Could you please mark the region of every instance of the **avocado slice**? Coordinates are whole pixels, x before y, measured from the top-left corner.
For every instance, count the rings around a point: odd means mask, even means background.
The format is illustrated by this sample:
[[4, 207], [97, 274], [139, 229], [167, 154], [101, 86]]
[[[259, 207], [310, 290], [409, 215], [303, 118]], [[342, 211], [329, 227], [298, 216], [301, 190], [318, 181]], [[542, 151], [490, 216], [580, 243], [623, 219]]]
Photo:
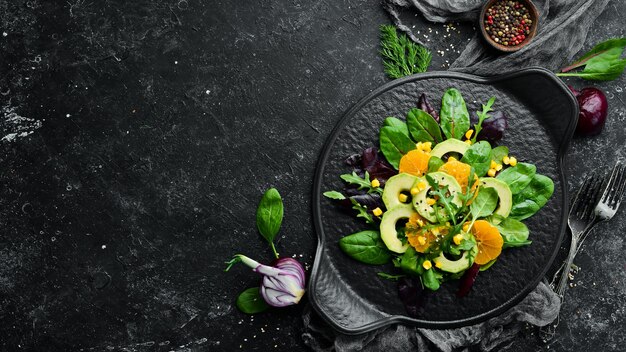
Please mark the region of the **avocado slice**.
[[403, 244], [397, 236], [396, 224], [399, 220], [408, 218], [416, 212], [410, 207], [406, 207], [403, 203], [386, 211], [383, 215], [380, 226], [381, 238], [389, 250], [398, 253], [403, 253], [408, 249], [408, 244]]
[[[495, 178], [489, 177], [484, 177], [479, 179], [481, 187], [491, 188], [495, 189], [498, 195], [499, 199], [499, 204], [494, 213], [504, 218], [508, 217], [511, 211], [512, 207], [512, 193], [508, 185], [504, 182]], [[500, 222], [496, 220], [496, 224]]]
[[439, 158], [441, 158], [447, 153], [454, 152], [463, 155], [470, 147], [469, 145], [457, 139], [450, 138], [440, 143], [435, 145], [430, 154]]
[[396, 206], [401, 205], [407, 207], [411, 207], [411, 205], [406, 203], [402, 203], [399, 199], [401, 192], [405, 192], [410, 193], [410, 189], [412, 188], [416, 181], [417, 177], [407, 173], [401, 173], [390, 178], [386, 181], [382, 197], [382, 199], [387, 209], [391, 209]]
[[[428, 193], [432, 187], [428, 184], [426, 188], [413, 197], [413, 207], [420, 215], [429, 221], [434, 223], [437, 222], [437, 216], [435, 215], [433, 206], [427, 204]], [[462, 207], [462, 202], [460, 196], [462, 193], [461, 187], [454, 177], [442, 172], [433, 172], [428, 174], [438, 182], [441, 186], [447, 186], [450, 193], [454, 196], [453, 201], [458, 207]], [[440, 209], [439, 218], [443, 220], [448, 220], [449, 216], [444, 209]], [[427, 182], [425, 177], [417, 181], [423, 180]]]
[[434, 261], [439, 264], [438, 266], [440, 270], [445, 271], [451, 273], [458, 273], [468, 268], [473, 264], [474, 258], [479, 250], [475, 245], [471, 250], [463, 252], [462, 257], [456, 260], [451, 260], [445, 257], [444, 253], [442, 251], [440, 254]]

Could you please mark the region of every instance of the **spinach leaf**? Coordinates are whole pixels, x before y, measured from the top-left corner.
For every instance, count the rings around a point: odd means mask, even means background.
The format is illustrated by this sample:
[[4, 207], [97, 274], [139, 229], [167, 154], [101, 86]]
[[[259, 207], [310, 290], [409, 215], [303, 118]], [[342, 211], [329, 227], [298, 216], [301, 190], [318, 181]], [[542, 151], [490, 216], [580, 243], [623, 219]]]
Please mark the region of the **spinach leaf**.
[[476, 199], [471, 203], [470, 207], [470, 211], [474, 219], [491, 215], [495, 209], [497, 205], [498, 201], [498, 196], [496, 190], [492, 188], [480, 188], [477, 195]]
[[401, 278], [406, 277], [406, 275], [398, 274], [400, 275], [395, 275], [389, 274], [382, 272], [378, 272], [377, 275], [382, 278], [393, 281], [396, 281]]
[[268, 242], [276, 258], [278, 258], [278, 254], [273, 243], [273, 241], [281, 226], [283, 217], [283, 203], [279, 192], [274, 188], [270, 188], [264, 194], [257, 208], [256, 219], [257, 227], [260, 233]]
[[339, 242], [339, 245], [343, 252], [352, 258], [361, 262], [368, 264], [378, 265], [387, 263], [391, 260], [391, 256], [380, 236], [379, 231], [366, 230], [341, 238]]
[[339, 200], [343, 200], [347, 198], [341, 193], [337, 191], [328, 191], [323, 193], [324, 196], [330, 199]]
[[[602, 42], [597, 45], [575, 62], [567, 67], [563, 68], [561, 73], [557, 73], [557, 76], [575, 76], [590, 80], [612, 80], [618, 78], [623, 72], [626, 65], [626, 59], [620, 59], [626, 45], [626, 38], [615, 38]], [[567, 73], [570, 71], [581, 66], [585, 66], [581, 72]]]
[[497, 259], [494, 259], [485, 264], [480, 266], [479, 271], [484, 271], [488, 269], [495, 263]]
[[525, 219], [533, 215], [547, 203], [554, 191], [554, 182], [548, 177], [537, 173], [531, 180], [531, 182], [518, 194], [513, 197], [513, 206], [511, 212], [510, 217], [520, 220]]
[[402, 129], [405, 135], [409, 136], [409, 131], [406, 123], [403, 121], [397, 118], [393, 117], [388, 117], [383, 121], [383, 126], [398, 127], [396, 128]]
[[440, 115], [441, 127], [445, 136], [449, 139], [450, 138], [462, 139], [463, 136], [470, 127], [470, 122], [468, 110], [461, 94], [456, 88], [449, 88], [443, 95]]
[[422, 266], [423, 260], [420, 259], [417, 253], [413, 247], [409, 246], [405, 252], [400, 258], [400, 269], [406, 273], [410, 275], [415, 275], [419, 276], [424, 270]]
[[440, 167], [444, 165], [444, 164], [443, 160], [438, 157], [434, 156], [431, 156], [428, 163], [428, 173], [437, 171]]
[[413, 107], [407, 114], [407, 123], [408, 129], [413, 140], [420, 142], [427, 142], [438, 143], [443, 141], [439, 124], [436, 121], [431, 115], [424, 111]]
[[402, 127], [396, 126], [386, 126], [381, 128], [379, 138], [380, 144], [380, 148], [388, 162], [396, 169], [398, 169], [400, 158], [409, 151], [416, 148], [415, 144], [405, 133]]
[[422, 275], [421, 276], [423, 285], [427, 288], [433, 291], [437, 291], [440, 287], [440, 283], [435, 274], [434, 269], [429, 269], [431, 270], [424, 270]]
[[491, 157], [491, 152], [492, 150], [489, 142], [483, 141], [474, 144], [466, 151], [461, 160], [463, 162], [469, 164], [473, 166], [475, 170], [475, 174], [480, 177], [486, 175], [490, 167]]
[[499, 146], [494, 148], [493, 148], [491, 152], [491, 160], [495, 160], [494, 161], [499, 164], [503, 164], [502, 163], [503, 158], [509, 154], [509, 150], [508, 147], [504, 146]]
[[245, 290], [237, 297], [236, 304], [239, 310], [247, 314], [254, 314], [259, 313], [265, 311], [271, 307], [267, 304], [261, 296], [258, 287], [254, 287]]
[[519, 221], [512, 218], [507, 218], [502, 221], [499, 224], [495, 225], [498, 230], [504, 241], [503, 248], [515, 247], [519, 247], [530, 244], [532, 241], [528, 241], [529, 231], [525, 224]]
[[513, 195], [520, 193], [531, 181], [536, 172], [536, 166], [531, 164], [523, 163], [518, 163], [516, 166], [508, 168], [499, 173], [496, 178], [506, 183], [509, 187]]

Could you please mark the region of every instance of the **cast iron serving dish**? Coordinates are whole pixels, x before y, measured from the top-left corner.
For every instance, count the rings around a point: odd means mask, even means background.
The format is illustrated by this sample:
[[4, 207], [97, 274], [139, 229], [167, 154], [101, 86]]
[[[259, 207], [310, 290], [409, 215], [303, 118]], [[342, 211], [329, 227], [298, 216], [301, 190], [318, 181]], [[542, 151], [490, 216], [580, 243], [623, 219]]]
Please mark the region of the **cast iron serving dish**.
[[[545, 69], [533, 68], [490, 78], [451, 72], [430, 72], [395, 80], [377, 89], [361, 100], [344, 115], [331, 134], [321, 155], [316, 172], [313, 191], [313, 212], [315, 229], [318, 236], [318, 247], [309, 285], [309, 298], [315, 310], [336, 329], [345, 334], [360, 334], [389, 324], [398, 323], [427, 328], [452, 328], [475, 324], [502, 313], [521, 301], [540, 282], [557, 254], [565, 230], [568, 207], [567, 184], [562, 168], [564, 156], [576, 124], [578, 113], [576, 99], [560, 79]], [[407, 111], [416, 105], [420, 94], [425, 92], [433, 105], [439, 107], [442, 94], [451, 86], [461, 90], [471, 114], [492, 96], [496, 96], [495, 109], [509, 113], [509, 126], [500, 144], [508, 146], [518, 160], [536, 164], [539, 172], [550, 177], [554, 181], [555, 191], [547, 205], [538, 213], [527, 221], [533, 243], [529, 246], [505, 251], [498, 259], [498, 263], [479, 275], [470, 293], [462, 298], [457, 297], [458, 280], [447, 282], [437, 291], [428, 293], [418, 318], [408, 316], [398, 295], [396, 283], [378, 277], [377, 272], [393, 272], [391, 264], [384, 266], [371, 266], [352, 260], [339, 249], [338, 242], [341, 237], [364, 229], [366, 225], [359, 219], [338, 210], [334, 203], [322, 196], [323, 191], [343, 188], [339, 175], [351, 171], [344, 161], [347, 157], [371, 146], [378, 146], [378, 133], [384, 119], [389, 116], [404, 118]]]

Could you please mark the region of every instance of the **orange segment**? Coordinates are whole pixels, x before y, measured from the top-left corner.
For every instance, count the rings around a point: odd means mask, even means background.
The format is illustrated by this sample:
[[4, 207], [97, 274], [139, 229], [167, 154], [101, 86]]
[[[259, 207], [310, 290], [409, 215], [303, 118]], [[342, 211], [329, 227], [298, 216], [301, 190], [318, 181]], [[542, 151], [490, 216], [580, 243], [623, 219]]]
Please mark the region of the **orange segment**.
[[427, 172], [428, 168], [428, 163], [430, 158], [430, 154], [425, 152], [421, 150], [416, 149], [410, 151], [401, 158], [399, 165], [399, 173], [407, 173], [416, 176], [423, 176]]
[[[455, 159], [449, 159], [445, 164], [440, 167], [438, 171], [444, 172], [454, 177], [462, 188], [463, 193], [466, 193], [470, 175], [471, 170], [471, 166], [465, 163], [459, 161]], [[474, 192], [479, 183], [478, 178], [475, 174], [476, 181], [472, 187], [472, 192]]]
[[431, 230], [421, 229], [425, 225], [429, 225], [428, 221], [415, 212], [409, 219], [406, 226], [406, 233], [409, 244], [419, 253], [425, 253], [437, 238], [446, 234], [448, 230], [445, 228], [440, 228], [436, 231], [432, 229]]
[[478, 252], [475, 258], [475, 263], [481, 265], [485, 264], [492, 260], [497, 258], [501, 253], [503, 245], [503, 239], [497, 228], [493, 226], [488, 222], [484, 220], [477, 220], [472, 227], [471, 231], [476, 239], [478, 248]]

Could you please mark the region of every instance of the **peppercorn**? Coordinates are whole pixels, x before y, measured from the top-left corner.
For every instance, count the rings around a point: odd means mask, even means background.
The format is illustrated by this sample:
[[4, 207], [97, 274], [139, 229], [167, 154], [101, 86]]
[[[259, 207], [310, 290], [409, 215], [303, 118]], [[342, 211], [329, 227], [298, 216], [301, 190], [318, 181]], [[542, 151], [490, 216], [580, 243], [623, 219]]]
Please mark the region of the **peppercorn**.
[[530, 13], [526, 5], [518, 1], [514, 1], [498, 0], [491, 7], [487, 9], [484, 19], [485, 29], [486, 33], [495, 41], [505, 46], [513, 46], [518, 45], [524, 42], [530, 33], [530, 26], [533, 22], [530, 18]]

